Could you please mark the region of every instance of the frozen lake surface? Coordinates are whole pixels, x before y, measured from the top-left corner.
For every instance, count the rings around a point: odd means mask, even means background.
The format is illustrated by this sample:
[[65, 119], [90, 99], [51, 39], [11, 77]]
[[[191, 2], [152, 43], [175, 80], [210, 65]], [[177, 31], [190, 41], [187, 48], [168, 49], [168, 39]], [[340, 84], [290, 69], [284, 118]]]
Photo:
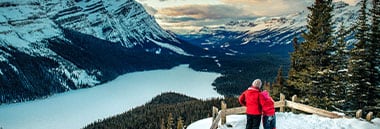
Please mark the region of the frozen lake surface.
[[139, 106], [144, 104], [156, 96], [163, 92], [171, 91], [202, 99], [221, 96], [212, 88], [211, 83], [221, 74], [202, 72], [198, 72], [188, 68], [188, 65], [181, 65], [169, 70], [157, 70], [131, 73], [123, 75], [112, 81], [92, 88], [76, 90], [54, 95], [46, 99], [42, 99], [33, 101], [4, 105], [0, 105], [0, 128], [9, 129], [79, 129], [94, 121], [118, 114], [126, 111], [134, 107]]

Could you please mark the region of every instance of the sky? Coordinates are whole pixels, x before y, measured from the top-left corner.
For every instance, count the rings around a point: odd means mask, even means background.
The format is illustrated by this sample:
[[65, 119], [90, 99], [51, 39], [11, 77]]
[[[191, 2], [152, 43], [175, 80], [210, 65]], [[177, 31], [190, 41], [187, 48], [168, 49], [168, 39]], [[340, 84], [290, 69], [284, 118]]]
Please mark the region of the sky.
[[[141, 3], [148, 12], [155, 17], [158, 23], [165, 29], [173, 31], [178, 33], [182, 33], [198, 29], [204, 26], [215, 26], [227, 23], [228, 21], [237, 20], [248, 20], [263, 16], [277, 16], [295, 13], [301, 11], [306, 10], [306, 7], [311, 5], [314, 0], [136, 0]], [[350, 4], [355, 4], [358, 0], [333, 0], [336, 1], [344, 1]]]

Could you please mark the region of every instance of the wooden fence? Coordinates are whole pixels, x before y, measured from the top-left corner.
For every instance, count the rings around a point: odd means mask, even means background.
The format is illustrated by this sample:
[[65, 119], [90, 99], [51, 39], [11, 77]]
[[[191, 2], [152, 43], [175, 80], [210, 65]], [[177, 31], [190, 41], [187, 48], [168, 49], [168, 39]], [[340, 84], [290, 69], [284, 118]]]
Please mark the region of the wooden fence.
[[[294, 112], [298, 110], [308, 113], [314, 114], [325, 117], [334, 118], [340, 118], [345, 117], [347, 116], [341, 115], [340, 115], [336, 113], [321, 109], [306, 105], [299, 103], [295, 102], [297, 101], [297, 97], [295, 94], [292, 98], [292, 101], [286, 100], [284, 95], [280, 93], [280, 101], [275, 102], [275, 108], [280, 108], [280, 112], [284, 112], [285, 111], [285, 107], [291, 108], [291, 111]], [[221, 109], [219, 112], [217, 107], [212, 107], [212, 111], [213, 111], [212, 115], [213, 121], [210, 129], [217, 129], [220, 120], [222, 126], [223, 125], [227, 122], [226, 116], [228, 115], [237, 114], [242, 114], [246, 112], [246, 107], [227, 108], [227, 104], [223, 101], [221, 103]], [[366, 117], [366, 118], [369, 122], [373, 117], [373, 113], [369, 112]], [[362, 114], [362, 110], [358, 110], [356, 113], [356, 118], [361, 118]]]

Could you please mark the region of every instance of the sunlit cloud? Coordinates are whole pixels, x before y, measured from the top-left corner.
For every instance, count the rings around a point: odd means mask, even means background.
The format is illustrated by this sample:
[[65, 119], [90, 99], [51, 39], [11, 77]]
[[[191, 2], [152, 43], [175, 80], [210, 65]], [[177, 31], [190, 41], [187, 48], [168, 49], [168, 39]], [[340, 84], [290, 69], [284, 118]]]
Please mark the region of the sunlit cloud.
[[220, 0], [226, 4], [230, 5], [237, 6], [244, 8], [244, 10], [249, 11], [249, 12], [258, 16], [274, 16], [288, 14], [298, 12], [306, 9], [306, 6], [310, 5], [312, 2], [312, 0]]
[[[278, 16], [290, 14], [295, 13], [302, 11], [307, 10], [307, 6], [312, 5], [315, 0], [136, 0], [141, 2], [149, 14], [153, 15], [161, 26], [166, 29], [173, 30], [184, 30], [189, 29], [200, 28], [203, 26], [208, 26], [219, 25], [224, 24], [232, 20], [247, 20], [262, 16]], [[359, 0], [333, 0], [336, 1], [343, 1], [351, 5], [355, 5]]]
[[184, 30], [189, 30], [199, 29], [204, 26], [217, 25], [225, 24], [229, 21], [233, 20], [250, 19], [257, 17], [248, 11], [246, 11], [242, 8], [237, 7], [228, 5], [220, 5], [188, 5], [172, 7], [159, 9], [155, 16], [157, 20], [163, 28], [178, 32]]
[[158, 13], [162, 15], [178, 17], [178, 16], [182, 16], [191, 17], [197, 19], [217, 19], [230, 18], [245, 17], [253, 15], [251, 14], [250, 14], [242, 9], [233, 6], [225, 5], [184, 5], [186, 6], [171, 7], [158, 10]]

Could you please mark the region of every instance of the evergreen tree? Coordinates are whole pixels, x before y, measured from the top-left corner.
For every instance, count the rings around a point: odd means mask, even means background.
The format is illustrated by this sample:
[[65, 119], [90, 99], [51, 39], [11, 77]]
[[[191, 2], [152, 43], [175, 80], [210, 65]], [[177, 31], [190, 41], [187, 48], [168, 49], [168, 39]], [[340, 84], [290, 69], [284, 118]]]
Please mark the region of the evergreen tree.
[[358, 41], [353, 48], [350, 53], [351, 57], [349, 61], [349, 74], [351, 89], [348, 93], [349, 100], [349, 107], [355, 110], [364, 108], [369, 102], [369, 89], [372, 85], [370, 80], [371, 70], [371, 65], [369, 61], [370, 54], [369, 49], [370, 45], [368, 36], [368, 32], [369, 28], [367, 24], [367, 0], [362, 0], [361, 3], [362, 6], [359, 12], [358, 25], [356, 35]]
[[335, 45], [335, 46], [337, 50], [332, 61], [331, 61], [334, 67], [335, 73], [333, 79], [335, 80], [332, 82], [333, 86], [331, 89], [332, 95], [331, 99], [333, 102], [334, 106], [342, 110], [346, 110], [348, 107], [347, 108], [345, 101], [347, 100], [346, 96], [348, 88], [349, 90], [349, 85], [347, 73], [348, 71], [347, 66], [348, 68], [349, 51], [347, 47], [347, 43], [345, 41], [346, 36], [348, 35], [348, 31], [345, 30], [345, 26], [342, 23], [338, 32], [337, 37], [337, 41]]
[[332, 32], [333, 32], [331, 23], [333, 7], [332, 4], [332, 0], [315, 0], [314, 4], [308, 8], [311, 12], [308, 16], [307, 32], [302, 34], [302, 37], [306, 40], [298, 46], [292, 54], [292, 64], [291, 69], [289, 73], [288, 85], [293, 86], [300, 91], [300, 96], [306, 96], [309, 103], [314, 106], [322, 107], [326, 107], [330, 105], [329, 98], [331, 95], [329, 91], [332, 86], [331, 81], [333, 80], [332, 71], [331, 55], [335, 50], [333, 49]]
[[371, 89], [374, 91], [369, 95], [370, 98], [374, 98], [374, 100], [368, 105], [371, 106], [376, 106], [380, 107], [380, 1], [378, 0], [373, 0], [372, 3], [372, 11], [371, 9], [372, 17], [371, 33], [370, 37], [371, 45], [370, 50], [371, 60], [370, 58], [371, 64], [371, 79], [370, 79], [373, 84]]
[[284, 96], [289, 96], [291, 95], [289, 91], [292, 90], [287, 87], [286, 88], [285, 81], [285, 80], [282, 74], [283, 73], [282, 66], [278, 69], [278, 71], [275, 81], [272, 86], [272, 90], [271, 95], [272, 96], [275, 98], [276, 98], [281, 95], [279, 94], [282, 93], [286, 95]]
[[165, 123], [164, 119], [161, 119], [160, 125], [160, 129], [166, 129], [165, 124]]
[[288, 95], [291, 94], [296, 94], [301, 96], [305, 95], [300, 93], [306, 93], [302, 90], [298, 90], [300, 89], [299, 87], [303, 85], [298, 83], [304, 83], [303, 79], [301, 79], [301, 76], [300, 71], [303, 71], [305, 67], [303, 60], [300, 59], [304, 58], [301, 56], [302, 50], [300, 47], [300, 43], [299, 45], [298, 40], [296, 37], [293, 40], [293, 47], [294, 51], [292, 52], [290, 57], [291, 61], [290, 65], [290, 69], [288, 73], [288, 77], [286, 81], [287, 83], [286, 87], [283, 92]]
[[177, 129], [183, 129], [184, 128], [183, 121], [181, 116], [179, 116], [177, 122]]
[[174, 119], [172, 113], [169, 113], [168, 119], [167, 120], [167, 124], [166, 128], [169, 129], [173, 129], [174, 123]]

